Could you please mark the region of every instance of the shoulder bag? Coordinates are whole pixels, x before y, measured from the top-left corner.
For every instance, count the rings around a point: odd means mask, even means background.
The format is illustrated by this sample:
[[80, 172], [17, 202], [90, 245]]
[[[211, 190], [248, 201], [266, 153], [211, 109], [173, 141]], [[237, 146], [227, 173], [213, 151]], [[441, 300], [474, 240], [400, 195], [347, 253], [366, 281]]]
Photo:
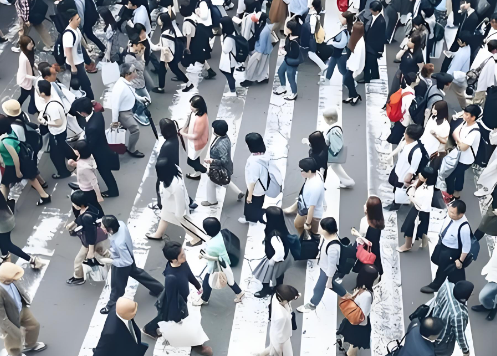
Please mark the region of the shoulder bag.
[[[222, 186], [227, 185], [231, 182], [231, 177], [227, 169], [220, 164], [211, 164], [208, 171], [208, 176], [212, 182], [216, 184]], [[219, 139], [219, 137], [216, 137], [216, 138], [211, 145], [211, 149], [212, 149]]]
[[217, 269], [216, 271], [212, 273], [209, 277], [209, 285], [210, 285], [212, 289], [221, 289], [225, 288], [228, 284], [227, 276], [226, 276], [225, 272], [223, 272], [220, 265], [219, 261], [220, 260], [216, 261]]
[[359, 306], [355, 302], [355, 298], [361, 293], [359, 293], [349, 298], [341, 297], [339, 301], [339, 307], [341, 311], [347, 320], [353, 325], [358, 325], [365, 320], [365, 316], [363, 312]]
[[367, 245], [366, 250], [363, 245], [358, 244], [357, 247], [357, 251], [356, 256], [358, 260], [364, 264], [374, 264], [375, 260], [376, 260], [376, 256], [375, 254], [371, 252], [371, 246]]
[[304, 184], [302, 186], [298, 196], [297, 206], [298, 210], [298, 215], [301, 216], [307, 216], [308, 212], [308, 208], [305, 202], [303, 195], [303, 190], [305, 185], [305, 181]]

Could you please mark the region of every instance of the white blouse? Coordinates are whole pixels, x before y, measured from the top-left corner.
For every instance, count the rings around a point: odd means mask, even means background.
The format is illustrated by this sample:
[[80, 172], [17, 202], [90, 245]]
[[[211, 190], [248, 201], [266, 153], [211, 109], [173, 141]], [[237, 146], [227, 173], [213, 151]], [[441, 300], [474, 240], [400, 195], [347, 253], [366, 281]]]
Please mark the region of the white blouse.
[[429, 213], [431, 210], [431, 205], [433, 197], [434, 191], [434, 186], [427, 186], [426, 184], [422, 184], [421, 186], [416, 189], [412, 186], [408, 189], [407, 194], [410, 200], [414, 205], [417, 210], [420, 211]]
[[271, 244], [275, 252], [274, 257], [273, 255], [272, 260], [275, 262], [280, 262], [284, 261], [285, 255], [284, 245], [283, 244], [280, 237], [278, 236], [273, 236], [271, 239]]
[[237, 63], [235, 57], [236, 45], [234, 39], [230, 37], [226, 37], [222, 42], [222, 49], [219, 67], [220, 70], [226, 72], [231, 73], [231, 68], [235, 67]]
[[371, 293], [367, 290], [366, 290], [356, 297], [354, 301], [359, 307], [362, 311], [365, 317], [364, 321], [359, 324], [359, 325], [364, 326], [368, 325], [367, 324], [368, 317], [370, 313], [372, 304], [372, 297]]

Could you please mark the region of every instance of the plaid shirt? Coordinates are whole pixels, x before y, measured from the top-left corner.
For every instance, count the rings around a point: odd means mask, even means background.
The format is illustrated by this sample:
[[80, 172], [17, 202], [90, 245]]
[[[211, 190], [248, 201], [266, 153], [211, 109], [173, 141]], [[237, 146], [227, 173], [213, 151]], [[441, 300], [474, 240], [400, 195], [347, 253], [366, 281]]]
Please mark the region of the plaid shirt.
[[28, 22], [29, 20], [29, 4], [28, 0], [17, 0], [15, 4], [16, 9], [19, 17], [23, 22]]
[[438, 343], [449, 343], [456, 340], [464, 354], [469, 352], [469, 346], [466, 338], [465, 331], [469, 319], [467, 306], [461, 303], [454, 298], [453, 293], [454, 284], [449, 282], [447, 279], [439, 290], [434, 302], [432, 316], [441, 318], [445, 324], [445, 327], [439, 336], [440, 342]]

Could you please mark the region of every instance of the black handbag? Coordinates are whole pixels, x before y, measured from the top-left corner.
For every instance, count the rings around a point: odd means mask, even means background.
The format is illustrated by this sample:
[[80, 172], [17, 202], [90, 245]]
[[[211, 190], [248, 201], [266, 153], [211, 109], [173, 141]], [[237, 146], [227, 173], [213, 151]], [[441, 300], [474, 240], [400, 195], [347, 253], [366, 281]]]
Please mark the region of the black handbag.
[[38, 25], [42, 23], [45, 19], [48, 9], [48, 5], [42, 0], [34, 0], [30, 2], [29, 3], [29, 16], [28, 18], [30, 23], [34, 25]]
[[319, 239], [316, 239], [311, 236], [311, 238], [309, 239], [304, 239], [306, 232], [304, 231], [301, 236], [300, 239], [301, 249], [300, 258], [297, 260], [301, 260], [316, 259], [319, 253]]
[[307, 216], [308, 212], [308, 208], [305, 202], [303, 195], [303, 190], [305, 185], [305, 181], [304, 184], [302, 186], [298, 196], [297, 205], [298, 215], [301, 216]]
[[431, 262], [438, 266], [439, 264], [440, 255], [442, 247], [442, 242], [441, 244], [442, 239], [440, 238], [431, 256]]
[[208, 176], [212, 182], [218, 185], [224, 186], [229, 184], [231, 179], [229, 178], [231, 178], [228, 171], [225, 167], [214, 165], [216, 166], [211, 166], [208, 172]]

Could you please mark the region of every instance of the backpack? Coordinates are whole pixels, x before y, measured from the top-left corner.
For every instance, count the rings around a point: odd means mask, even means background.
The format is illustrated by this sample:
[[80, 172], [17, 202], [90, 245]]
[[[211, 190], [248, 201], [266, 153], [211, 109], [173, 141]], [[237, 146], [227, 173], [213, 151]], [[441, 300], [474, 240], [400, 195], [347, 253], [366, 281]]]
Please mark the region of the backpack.
[[59, 34], [55, 43], [54, 48], [52, 53], [57, 63], [61, 66], [65, 65], [66, 59], [63, 44], [63, 35], [68, 32], [72, 34], [73, 38], [73, 47], [75, 44], [76, 40], [76, 36], [73, 31], [67, 29], [60, 33]]
[[461, 228], [467, 224], [470, 230], [470, 238], [471, 244], [470, 251], [464, 261], [464, 268], [466, 268], [472, 261], [476, 261], [480, 251], [480, 246], [479, 242], [473, 234], [470, 225], [469, 227], [469, 222], [465, 221], [467, 222], [462, 223], [459, 228], [458, 231], [458, 249], [462, 249], [462, 242], [460, 234]]
[[409, 92], [402, 93], [402, 89], [400, 89], [393, 93], [390, 97], [388, 102], [386, 106], [386, 112], [387, 116], [391, 122], [396, 122], [400, 121], [403, 117], [402, 106], [402, 101], [405, 96], [410, 95], [414, 95]]
[[408, 155], [408, 160], [409, 164], [411, 164], [412, 158], [413, 155], [415, 150], [420, 149], [422, 154], [422, 157], [419, 164], [417, 169], [414, 175], [414, 177], [418, 175], [421, 171], [422, 169], [428, 165], [430, 161], [430, 157], [427, 152], [423, 144], [419, 141], [418, 141], [416, 145], [412, 148]]
[[[340, 152], [343, 147], [343, 136], [340, 138], [341, 140], [341, 146], [337, 153], [336, 151], [335, 153], [331, 148], [331, 145], [328, 146], [328, 158], [332, 157], [336, 157]], [[331, 127], [328, 131], [325, 137], [328, 137], [329, 133], [335, 128], [339, 128], [342, 134], [343, 135], [343, 129], [339, 126], [338, 125]], [[331, 144], [331, 139], [330, 142]]]
[[265, 187], [260, 179], [257, 180], [261, 185], [265, 192], [265, 195], [271, 198], [276, 198], [282, 191], [283, 178], [280, 171], [277, 166], [269, 161], [269, 167], [262, 166], [267, 169], [268, 173], [267, 179], [268, 179], [267, 187]]
[[26, 113], [22, 112], [22, 120], [17, 120], [12, 124], [19, 124], [23, 128], [25, 136], [26, 142], [33, 150], [36, 156], [43, 144], [41, 136], [37, 128], [36, 124], [31, 123], [26, 117]]
[[480, 139], [478, 151], [475, 155], [472, 147], [470, 145], [470, 149], [472, 150], [475, 161], [474, 163], [478, 165], [483, 168], [487, 166], [491, 155], [492, 155], [493, 151], [491, 144], [487, 141], [481, 131], [490, 131], [485, 128], [483, 123], [478, 121], [477, 123], [479, 127], [471, 130], [470, 132], [475, 131], [480, 131]]
[[230, 55], [234, 56], [235, 60], [239, 63], [244, 63], [247, 58], [249, 54], [249, 44], [248, 42], [243, 36], [239, 35], [231, 35], [227, 37], [229, 37], [233, 38], [235, 42], [235, 54], [231, 53], [230, 51]]
[[24, 179], [34, 179], [38, 175], [37, 162], [37, 157], [35, 154], [33, 149], [25, 142], [20, 142], [17, 138], [9, 137], [3, 137], [2, 141], [8, 138], [17, 140], [19, 147], [18, 158], [19, 156], [20, 169]]
[[220, 21], [223, 16], [222, 15], [218, 7], [214, 5], [211, 2], [209, 6], [209, 3], [208, 3], [211, 14], [212, 27], [215, 28], [220, 26]]
[[299, 236], [298, 236], [294, 234], [291, 234], [287, 236], [287, 240], [289, 248], [290, 251], [295, 260], [299, 260], [301, 256], [301, 245]]
[[316, 15], [317, 17], [316, 25], [314, 34], [315, 38], [317, 44], [320, 44], [324, 42], [325, 40], [326, 34], [324, 29], [321, 24], [320, 20], [319, 15]]
[[416, 124], [424, 126], [424, 115], [427, 108], [427, 104], [430, 99], [436, 96], [440, 96], [440, 100], [444, 100], [443, 99], [442, 95], [438, 92], [428, 96], [429, 95], [431, 88], [435, 85], [431, 85], [426, 92], [422, 99], [417, 98], [412, 102], [410, 108], [409, 106], [409, 111], [411, 118]]
[[345, 239], [334, 240], [329, 243], [326, 248], [326, 253], [328, 252], [328, 248], [333, 244], [340, 244], [340, 254], [339, 263], [337, 266], [337, 270], [341, 278], [346, 275], [350, 273], [355, 264], [357, 259], [356, 254], [356, 248], [350, 244], [350, 240], [347, 238], [343, 238]]

